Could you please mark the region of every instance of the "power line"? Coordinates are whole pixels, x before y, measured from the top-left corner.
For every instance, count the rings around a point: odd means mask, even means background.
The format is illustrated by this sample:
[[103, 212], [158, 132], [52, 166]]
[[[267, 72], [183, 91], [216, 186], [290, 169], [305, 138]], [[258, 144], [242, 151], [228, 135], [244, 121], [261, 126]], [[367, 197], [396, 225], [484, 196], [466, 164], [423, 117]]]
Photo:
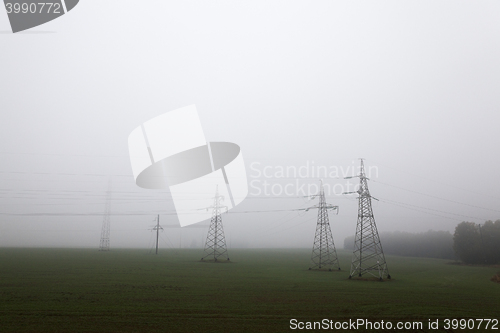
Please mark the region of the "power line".
[[[483, 219], [471, 216], [460, 214], [447, 212], [445, 211], [435, 209], [409, 204], [396, 201], [384, 199], [378, 199], [382, 202], [383, 202], [391, 204], [395, 204], [401, 207], [405, 208], [407, 208], [403, 206], [409, 206], [428, 210], [437, 212], [442, 213], [469, 218], [480, 220], [484, 220]], [[434, 215], [442, 217], [447, 217], [442, 215], [432, 214]], [[427, 213], [429, 212], [422, 211], [422, 212]]]
[[403, 208], [431, 215], [439, 217], [453, 220], [458, 221], [462, 221], [461, 219], [457, 219], [452, 217], [445, 216], [433, 213], [428, 212], [423, 210], [412, 208], [405, 206], [407, 204], [399, 204], [382, 200], [380, 201], [393, 205]]
[[458, 189], [463, 191], [472, 193], [484, 196], [492, 197], [493, 196], [483, 193], [485, 192], [480, 192], [474, 191], [449, 184], [442, 182], [438, 180], [425, 177], [420, 174], [417, 174], [402, 170], [382, 164], [376, 163], [378, 165], [394, 170], [398, 172], [407, 174], [412, 176], [413, 177], [417, 177], [424, 180], [434, 183], [437, 183], [451, 188]]
[[500, 210], [499, 210], [488, 208], [478, 206], [456, 201], [449, 199], [436, 196], [425, 193], [420, 192], [413, 190], [408, 189], [398, 186], [389, 184], [384, 182], [373, 180], [372, 181], [392, 187], [407, 191], [409, 192], [418, 194], [426, 196], [433, 198], [442, 200], [458, 204], [480, 209], [498, 212], [500, 212]]

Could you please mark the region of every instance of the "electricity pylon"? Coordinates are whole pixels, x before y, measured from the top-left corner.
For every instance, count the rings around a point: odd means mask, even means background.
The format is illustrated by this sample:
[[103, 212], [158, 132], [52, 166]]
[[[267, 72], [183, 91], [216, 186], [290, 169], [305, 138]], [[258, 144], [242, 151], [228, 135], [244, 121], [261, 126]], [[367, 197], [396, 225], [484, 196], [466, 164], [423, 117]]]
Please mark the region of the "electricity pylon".
[[340, 267], [335, 247], [328, 216], [328, 210], [338, 210], [338, 206], [334, 206], [326, 203], [325, 198], [323, 185], [321, 181], [321, 187], [319, 197], [319, 204], [315, 206], [306, 209], [306, 211], [313, 208], [318, 208], [318, 216], [315, 236], [312, 253], [310, 270], [315, 269], [327, 269], [330, 271], [336, 269], [340, 270]]
[[216, 262], [221, 258], [229, 261], [225, 238], [223, 228], [221, 214], [221, 209], [225, 208], [227, 212], [227, 206], [221, 206], [221, 201], [225, 199], [218, 194], [218, 187], [214, 198], [214, 203], [212, 207], [206, 208], [208, 209], [212, 208], [213, 212], [209, 229], [206, 240], [204, 251], [205, 255], [201, 259], [202, 261], [206, 259]]
[[110, 249], [110, 216], [111, 194], [111, 177], [108, 182], [108, 188], [106, 196], [106, 200], [104, 216], [101, 231], [101, 237], [100, 242], [99, 251], [109, 251]]
[[[362, 277], [365, 273], [381, 280], [385, 278], [390, 279], [391, 277], [389, 274], [385, 258], [373, 214], [371, 199], [379, 200], [370, 195], [367, 183], [368, 179], [365, 174], [363, 158], [361, 161], [360, 174], [356, 177], [360, 177], [360, 185], [357, 192], [345, 192], [344, 194], [358, 193], [358, 215], [353, 255], [352, 260], [349, 278], [355, 276]], [[352, 177], [346, 177], [345, 179], [354, 178]]]

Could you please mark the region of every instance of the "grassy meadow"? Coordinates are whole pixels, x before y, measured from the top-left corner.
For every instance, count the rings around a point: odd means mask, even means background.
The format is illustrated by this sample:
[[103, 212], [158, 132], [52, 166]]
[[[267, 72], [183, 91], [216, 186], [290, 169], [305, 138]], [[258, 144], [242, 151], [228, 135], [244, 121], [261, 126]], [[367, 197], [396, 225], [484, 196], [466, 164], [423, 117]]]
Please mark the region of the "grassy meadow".
[[[128, 249], [114, 249], [108, 253], [90, 249], [26, 249], [4, 248], [0, 251], [0, 332], [290, 332], [290, 319], [295, 318], [300, 321], [319, 321], [325, 318], [337, 321], [362, 318], [375, 321], [420, 321], [427, 323], [429, 319], [493, 318], [500, 319], [500, 284], [489, 281], [500, 269], [496, 267], [476, 267], [453, 264], [446, 260], [387, 256], [388, 267], [393, 280], [384, 282], [349, 280], [350, 252], [338, 251], [342, 272], [309, 271], [310, 249], [229, 249], [231, 263], [214, 263], [200, 262], [202, 249], [161, 250], [158, 255], [150, 254], [148, 250]], [[429, 330], [424, 326], [423, 332], [434, 332], [447, 330]]]

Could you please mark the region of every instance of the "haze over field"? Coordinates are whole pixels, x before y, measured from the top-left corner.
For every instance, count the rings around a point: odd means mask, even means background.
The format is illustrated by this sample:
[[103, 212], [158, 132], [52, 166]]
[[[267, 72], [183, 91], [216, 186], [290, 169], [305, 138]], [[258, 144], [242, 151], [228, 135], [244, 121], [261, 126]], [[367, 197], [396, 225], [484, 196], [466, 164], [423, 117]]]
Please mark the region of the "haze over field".
[[[327, 188], [327, 201], [340, 207], [338, 215], [329, 214], [336, 246], [341, 248], [344, 238], [356, 232], [357, 199], [339, 193], [353, 190], [357, 179], [342, 179], [357, 173], [361, 156], [369, 169], [371, 195], [381, 200], [372, 204], [379, 231], [423, 232], [429, 229], [452, 231], [461, 220], [479, 223], [500, 218], [500, 175], [496, 170], [500, 162], [498, 126], [500, 119], [500, 3], [496, 1], [367, 1], [259, 1], [245, 2], [223, 1], [150, 1], [140, 5], [132, 1], [108, 1], [86, 0], [64, 17], [21, 34], [0, 33], [0, 246], [98, 247], [109, 177], [112, 184], [111, 219], [111, 247], [151, 247], [153, 219], [161, 213], [162, 247], [201, 247], [207, 232], [208, 221], [181, 230], [167, 190], [144, 190], [134, 184], [126, 142], [132, 129], [157, 115], [195, 103], [208, 141], [229, 141], [240, 145], [247, 168], [249, 195], [245, 201], [223, 217], [229, 247], [312, 247], [317, 211], [293, 211], [318, 204], [305, 196], [316, 193], [320, 177]], [[0, 32], [10, 30], [7, 14], [0, 10]]]

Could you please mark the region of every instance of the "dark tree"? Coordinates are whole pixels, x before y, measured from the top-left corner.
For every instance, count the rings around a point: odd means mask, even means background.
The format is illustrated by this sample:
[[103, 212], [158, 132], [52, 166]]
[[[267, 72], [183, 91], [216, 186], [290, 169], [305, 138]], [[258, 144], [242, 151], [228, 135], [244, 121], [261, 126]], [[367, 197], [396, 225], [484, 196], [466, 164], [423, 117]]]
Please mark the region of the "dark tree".
[[457, 255], [463, 262], [473, 264], [493, 264], [500, 263], [500, 220], [494, 221], [487, 221], [482, 225], [477, 224], [470, 222], [463, 222], [456, 226], [454, 237], [454, 249]]
[[493, 264], [500, 263], [500, 220], [494, 221], [486, 221], [480, 229], [482, 240], [483, 253], [484, 263], [489, 264]]
[[481, 231], [478, 225], [474, 223], [470, 222], [462, 222], [455, 227], [454, 239], [454, 243], [453, 247], [457, 255], [464, 263], [475, 264], [484, 263], [483, 254]]

